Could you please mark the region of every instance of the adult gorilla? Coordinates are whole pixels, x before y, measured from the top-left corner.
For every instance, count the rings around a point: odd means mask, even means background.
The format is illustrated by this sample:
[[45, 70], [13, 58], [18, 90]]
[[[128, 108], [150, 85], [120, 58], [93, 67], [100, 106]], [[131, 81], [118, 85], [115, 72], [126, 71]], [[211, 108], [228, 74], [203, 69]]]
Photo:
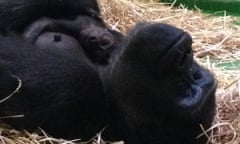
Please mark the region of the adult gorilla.
[[[8, 37], [0, 37], [0, 97], [5, 100], [0, 103], [0, 116], [9, 116], [23, 114], [24, 117], [15, 119], [9, 118], [3, 120], [18, 128], [25, 128], [32, 130], [41, 127], [53, 136], [69, 138], [89, 138], [104, 127], [108, 126], [105, 132], [109, 139], [123, 139], [129, 144], [143, 144], [147, 143], [154, 144], [203, 144], [207, 141], [206, 137], [196, 138], [202, 131], [200, 125], [205, 128], [209, 128], [213, 119], [215, 106], [215, 95], [216, 83], [211, 73], [200, 66], [193, 59], [191, 45], [192, 41], [190, 35], [180, 29], [164, 24], [139, 24], [125, 37], [118, 33], [108, 29], [99, 16], [99, 11], [96, 1], [71, 0], [29, 1], [12, 1], [0, 4], [3, 9], [0, 18], [1, 23], [0, 28], [2, 33]], [[25, 17], [26, 12], [31, 12], [32, 17]], [[13, 93], [18, 88], [18, 93]]]

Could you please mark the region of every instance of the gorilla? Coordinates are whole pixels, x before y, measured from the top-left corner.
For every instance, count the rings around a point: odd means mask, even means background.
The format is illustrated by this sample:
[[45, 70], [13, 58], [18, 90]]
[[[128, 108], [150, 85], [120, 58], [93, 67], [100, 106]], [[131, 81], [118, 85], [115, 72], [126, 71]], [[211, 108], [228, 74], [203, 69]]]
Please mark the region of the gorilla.
[[[205, 130], [210, 127], [214, 117], [215, 109], [215, 97], [216, 83], [213, 74], [194, 61], [192, 50], [192, 38], [187, 32], [170, 25], [158, 23], [139, 23], [125, 36], [118, 32], [111, 30], [102, 20], [96, 0], [44, 0], [40, 1], [32, 0], [11, 0], [0, 2], [0, 7], [2, 11], [0, 15], [0, 34], [0, 81], [0, 114], [1, 120], [18, 129], [25, 129], [33, 131], [40, 127], [52, 136], [70, 139], [75, 138], [89, 139], [104, 128], [103, 138], [111, 140], [123, 140], [128, 144], [203, 144], [207, 142], [207, 136], [198, 137], [202, 132], [201, 125]], [[11, 118], [16, 115], [22, 115], [22, 117]]]

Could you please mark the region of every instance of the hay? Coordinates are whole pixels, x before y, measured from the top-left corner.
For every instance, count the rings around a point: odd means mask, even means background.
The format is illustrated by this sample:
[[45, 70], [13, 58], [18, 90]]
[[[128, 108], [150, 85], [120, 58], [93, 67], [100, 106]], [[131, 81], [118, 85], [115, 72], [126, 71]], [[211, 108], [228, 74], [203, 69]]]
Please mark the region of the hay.
[[[222, 61], [234, 61], [240, 59], [240, 26], [234, 25], [233, 22], [237, 19], [230, 16], [227, 16], [225, 12], [221, 12], [223, 16], [215, 17], [206, 14], [202, 14], [200, 10], [196, 11], [187, 10], [183, 5], [178, 8], [174, 8], [160, 3], [154, 3], [154, 0], [145, 0], [145, 3], [132, 0], [99, 0], [104, 20], [107, 22], [112, 29], [123, 32], [127, 31], [138, 22], [145, 21], [168, 23], [183, 29], [191, 34], [194, 41], [193, 46], [195, 57], [198, 62], [212, 70], [215, 74], [219, 84], [217, 92], [217, 111], [215, 123], [213, 127], [209, 130], [212, 130], [212, 135], [208, 135], [211, 142], [215, 144], [236, 144], [240, 143], [240, 78], [239, 74], [240, 70], [226, 70], [226, 69], [215, 66]], [[0, 130], [0, 143], [7, 144], [12, 144], [16, 143], [21, 144], [36, 144], [55, 143], [53, 144], [61, 143], [65, 144], [80, 143], [75, 141], [67, 141], [60, 139], [49, 138], [42, 130], [40, 136], [36, 134], [31, 134], [25, 131], [20, 132], [3, 127]], [[106, 143], [100, 139], [100, 135], [97, 135], [94, 139], [87, 142], [81, 142], [85, 144], [89, 143], [102, 144]], [[211, 63], [214, 58], [218, 62]]]

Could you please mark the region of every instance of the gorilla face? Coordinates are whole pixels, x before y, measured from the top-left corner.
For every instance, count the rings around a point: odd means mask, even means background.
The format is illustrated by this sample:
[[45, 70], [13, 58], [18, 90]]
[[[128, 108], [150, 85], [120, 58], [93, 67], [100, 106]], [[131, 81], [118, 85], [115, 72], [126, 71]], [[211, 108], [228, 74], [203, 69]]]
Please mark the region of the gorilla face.
[[[139, 24], [129, 35], [125, 49], [121, 57], [114, 67], [112, 81], [114, 97], [119, 105], [122, 115], [117, 116], [118, 119], [120, 116], [127, 126], [124, 130], [130, 137], [126, 136], [130, 143], [146, 143], [150, 141], [154, 144], [162, 143], [167, 144], [183, 143], [190, 144], [204, 141], [207, 139], [196, 140], [197, 135], [201, 133], [200, 124], [207, 128], [210, 126], [214, 113], [214, 96], [216, 87], [216, 83], [211, 73], [197, 64], [193, 59], [191, 46], [192, 42], [190, 35], [183, 31], [174, 27], [164, 24]], [[177, 137], [177, 139], [173, 139], [170, 137]]]

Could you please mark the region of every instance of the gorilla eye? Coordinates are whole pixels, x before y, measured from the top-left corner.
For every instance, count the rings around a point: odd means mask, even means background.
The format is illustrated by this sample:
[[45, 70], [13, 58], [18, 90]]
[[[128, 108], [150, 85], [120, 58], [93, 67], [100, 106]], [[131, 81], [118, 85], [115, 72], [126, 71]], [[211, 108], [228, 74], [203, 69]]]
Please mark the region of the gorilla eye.
[[94, 36], [91, 36], [89, 39], [90, 42], [96, 42], [97, 40], [98, 39]]
[[191, 61], [191, 59], [189, 59], [190, 54], [191, 56], [192, 51], [191, 46], [183, 46], [179, 47], [179, 57], [178, 62], [179, 60], [178, 64], [178, 68], [180, 68], [181, 69], [186, 67], [187, 63]]
[[192, 53], [192, 49], [191, 46], [189, 46], [185, 48], [186, 55], [187, 54], [191, 54]]
[[185, 62], [187, 58], [187, 54], [185, 53], [183, 53], [183, 55], [180, 61], [179, 66], [180, 67], [184, 67]]

